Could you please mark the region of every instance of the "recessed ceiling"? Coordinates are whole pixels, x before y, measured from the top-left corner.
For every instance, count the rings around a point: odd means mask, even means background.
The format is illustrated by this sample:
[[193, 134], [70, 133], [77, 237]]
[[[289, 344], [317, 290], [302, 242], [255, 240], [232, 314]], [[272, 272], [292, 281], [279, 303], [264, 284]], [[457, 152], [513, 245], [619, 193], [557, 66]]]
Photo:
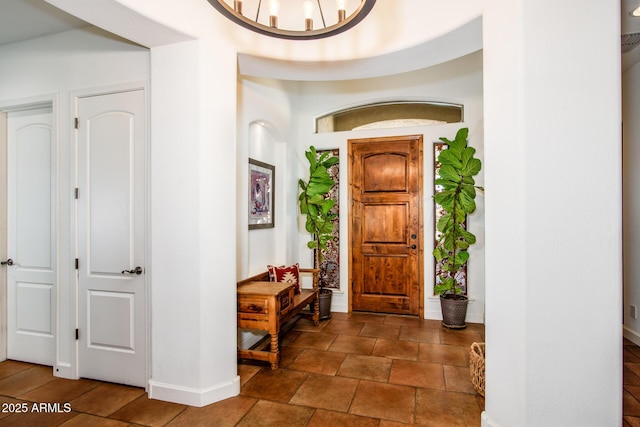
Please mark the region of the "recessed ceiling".
[[42, 0], [0, 0], [0, 45], [8, 44], [32, 39], [88, 26], [89, 24], [64, 12]]
[[[42, 0], [0, 0], [0, 46], [41, 37], [88, 26], [88, 23], [66, 13]], [[630, 12], [640, 6], [640, 0], [621, 0], [621, 36], [640, 32], [640, 17], [632, 17]], [[636, 47], [622, 54], [622, 70], [627, 69], [640, 61], [640, 47]]]

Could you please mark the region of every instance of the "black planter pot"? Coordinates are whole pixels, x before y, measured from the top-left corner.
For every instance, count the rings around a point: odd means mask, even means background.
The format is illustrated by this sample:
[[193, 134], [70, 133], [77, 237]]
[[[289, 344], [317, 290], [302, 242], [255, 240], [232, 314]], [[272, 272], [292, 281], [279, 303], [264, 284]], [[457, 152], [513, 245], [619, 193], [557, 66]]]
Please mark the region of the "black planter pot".
[[443, 318], [442, 322], [443, 326], [452, 329], [462, 329], [466, 328], [465, 320], [467, 311], [468, 301], [468, 297], [460, 295], [457, 295], [455, 299], [452, 295], [441, 295], [440, 297], [441, 309]]
[[331, 318], [331, 307], [332, 291], [329, 289], [321, 288], [319, 292], [319, 306], [320, 320], [323, 320]]

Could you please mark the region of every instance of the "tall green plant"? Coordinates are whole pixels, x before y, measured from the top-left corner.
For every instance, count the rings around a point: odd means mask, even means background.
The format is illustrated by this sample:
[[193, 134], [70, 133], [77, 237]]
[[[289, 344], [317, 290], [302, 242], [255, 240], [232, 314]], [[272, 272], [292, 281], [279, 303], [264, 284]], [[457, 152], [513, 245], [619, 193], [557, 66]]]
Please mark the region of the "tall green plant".
[[333, 239], [333, 221], [338, 215], [330, 211], [335, 204], [335, 200], [324, 198], [336, 183], [329, 174], [328, 169], [339, 162], [339, 158], [334, 156], [329, 157], [329, 152], [325, 152], [318, 158], [315, 147], [311, 146], [309, 151], [304, 152], [309, 164], [309, 177], [306, 182], [302, 179], [298, 180], [301, 191], [299, 198], [300, 212], [306, 216], [305, 229], [314, 237], [306, 245], [311, 249], [316, 249], [316, 262], [318, 266], [322, 256], [322, 251], [327, 249], [327, 242]]
[[474, 157], [476, 150], [467, 146], [468, 128], [463, 128], [458, 131], [454, 140], [439, 138], [448, 145], [439, 155], [437, 160], [440, 164], [439, 177], [434, 184], [442, 186], [442, 190], [433, 196], [435, 203], [443, 207], [444, 213], [439, 219], [436, 226], [440, 234], [433, 251], [436, 262], [440, 263], [439, 278], [434, 290], [438, 294], [462, 294], [461, 284], [456, 280], [456, 275], [467, 262], [469, 258], [468, 248], [476, 242], [476, 236], [467, 230], [464, 225], [467, 215], [473, 213], [476, 209], [476, 190], [485, 191], [482, 187], [476, 186], [474, 178], [479, 172], [482, 166], [481, 161]]

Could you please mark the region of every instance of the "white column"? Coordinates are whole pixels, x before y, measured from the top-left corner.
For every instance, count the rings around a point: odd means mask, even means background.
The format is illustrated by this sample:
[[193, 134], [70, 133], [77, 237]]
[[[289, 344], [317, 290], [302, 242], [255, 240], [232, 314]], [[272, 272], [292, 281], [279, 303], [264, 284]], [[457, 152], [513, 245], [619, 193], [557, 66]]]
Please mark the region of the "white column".
[[486, 243], [486, 314], [487, 369], [486, 398], [483, 426], [619, 426], [622, 417], [621, 268], [620, 17], [620, 2], [613, 0], [560, 1], [554, 0], [486, 0], [484, 19]]
[[236, 69], [235, 54], [222, 46], [214, 46], [204, 41], [191, 41], [151, 49], [152, 110], [151, 177], [151, 274], [151, 366], [150, 397], [197, 406], [202, 406], [240, 393], [236, 366], [235, 205], [235, 123]]

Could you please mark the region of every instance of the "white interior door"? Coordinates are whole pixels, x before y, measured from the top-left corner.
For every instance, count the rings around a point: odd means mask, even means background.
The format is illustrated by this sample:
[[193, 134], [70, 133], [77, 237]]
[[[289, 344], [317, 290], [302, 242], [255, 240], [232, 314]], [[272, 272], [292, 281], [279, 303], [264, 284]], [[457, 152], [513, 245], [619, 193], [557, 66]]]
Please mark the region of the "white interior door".
[[146, 124], [144, 90], [78, 98], [77, 164], [78, 170], [78, 257], [79, 375], [83, 377], [139, 386], [146, 386], [146, 346], [145, 223], [146, 196], [145, 181]]
[[55, 208], [55, 173], [54, 138], [51, 107], [9, 112], [7, 118], [7, 260], [3, 259], [2, 269], [7, 273], [7, 358], [48, 365], [53, 365], [55, 357], [56, 279], [55, 269], [56, 263]]

